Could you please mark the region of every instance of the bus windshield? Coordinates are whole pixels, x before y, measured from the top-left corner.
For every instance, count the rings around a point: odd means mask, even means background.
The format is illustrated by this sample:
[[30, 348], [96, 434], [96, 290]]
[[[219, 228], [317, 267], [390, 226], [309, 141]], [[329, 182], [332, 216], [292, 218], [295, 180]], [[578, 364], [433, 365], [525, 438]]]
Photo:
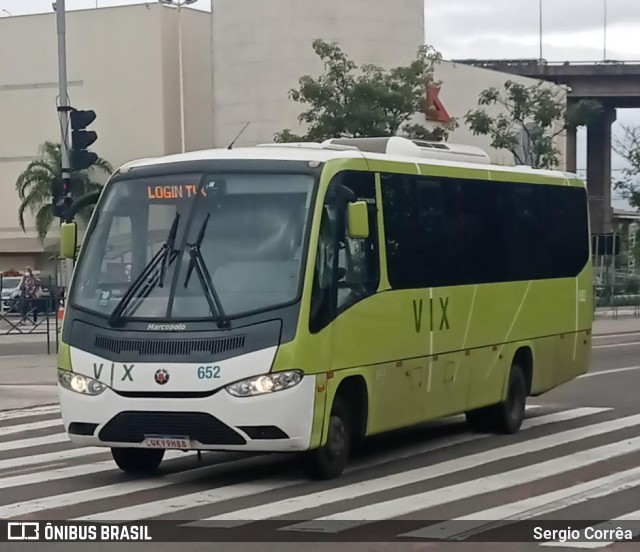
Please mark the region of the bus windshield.
[[[164, 176], [157, 178], [119, 180], [110, 184], [93, 219], [75, 274], [70, 300], [76, 306], [106, 317], [111, 315], [130, 288], [125, 306], [119, 314], [123, 319], [199, 320], [215, 318], [209, 298], [211, 291], [201, 276], [203, 270], [189, 270], [195, 245], [199, 244], [199, 267], [204, 266], [210, 277], [217, 298], [226, 317], [233, 317], [273, 308], [295, 301], [299, 295], [302, 270], [302, 252], [306, 237], [307, 221], [314, 183], [314, 176], [298, 174], [229, 173], [202, 176], [197, 174]], [[168, 241], [172, 252], [150, 271], [150, 263]], [[139, 285], [134, 285], [145, 270]]]

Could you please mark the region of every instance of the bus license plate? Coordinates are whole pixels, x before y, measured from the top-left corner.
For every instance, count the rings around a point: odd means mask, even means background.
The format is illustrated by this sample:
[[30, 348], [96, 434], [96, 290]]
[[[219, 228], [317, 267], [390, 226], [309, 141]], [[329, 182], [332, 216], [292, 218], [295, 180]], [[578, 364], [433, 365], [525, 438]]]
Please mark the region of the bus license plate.
[[186, 450], [190, 448], [190, 438], [183, 436], [152, 436], [146, 435], [143, 443], [146, 448], [171, 449]]

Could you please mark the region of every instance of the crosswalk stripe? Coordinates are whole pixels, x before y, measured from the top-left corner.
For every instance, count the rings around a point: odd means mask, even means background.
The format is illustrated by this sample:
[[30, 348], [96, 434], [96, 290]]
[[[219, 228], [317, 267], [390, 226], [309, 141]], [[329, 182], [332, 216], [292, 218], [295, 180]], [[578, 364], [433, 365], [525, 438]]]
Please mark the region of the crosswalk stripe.
[[[213, 471], [223, 466], [230, 466], [234, 469], [241, 469], [244, 465], [256, 467], [256, 463], [271, 461], [268, 457], [252, 457], [241, 459], [232, 459], [225, 453], [219, 453], [226, 458], [221, 462], [170, 474], [159, 478], [136, 481], [127, 481], [105, 486], [86, 489], [0, 506], [0, 518], [34, 513], [39, 511], [55, 509], [129, 494], [183, 484], [188, 484], [200, 478], [215, 475]], [[140, 507], [135, 507], [135, 513], [132, 519], [139, 519]]]
[[60, 405], [50, 405], [52, 406], [47, 406], [16, 410], [0, 411], [0, 421], [5, 421], [14, 419], [18, 419], [26, 417], [30, 417], [55, 413], [60, 413]]
[[[620, 522], [631, 521], [637, 522], [640, 521], [640, 510], [638, 510], [597, 525], [593, 527], [594, 531], [605, 530], [616, 530], [619, 526], [624, 530], [631, 530], [634, 538], [640, 534], [640, 527], [635, 527], [632, 529], [626, 525], [621, 527]], [[542, 543], [539, 546], [550, 547], [583, 548], [590, 549], [601, 548], [613, 544], [617, 541], [567, 541], [563, 542], [553, 541]]]
[[[377, 466], [381, 464], [405, 459], [425, 453], [432, 452], [464, 443], [473, 442], [492, 437], [492, 433], [480, 434], [472, 433], [463, 435], [441, 439], [431, 442], [419, 447], [411, 447], [408, 451], [402, 450], [385, 455], [384, 462], [380, 462], [378, 459], [361, 461], [348, 466], [345, 470], [345, 475], [353, 471]], [[521, 429], [526, 430], [546, 425], [590, 416], [612, 410], [611, 408], [589, 407], [583, 407], [534, 417], [525, 419], [522, 424]]]
[[20, 439], [4, 442], [0, 442], [0, 452], [46, 445], [64, 442], [71, 444], [71, 441], [66, 433], [58, 433], [50, 435], [25, 439]]
[[[174, 497], [80, 517], [76, 520], [106, 520], [146, 519], [200, 506], [258, 494], [272, 490], [307, 483], [306, 479], [277, 480], [271, 479], [263, 481], [251, 481]], [[210, 465], [166, 476], [161, 479], [125, 482], [0, 506], [0, 518], [18, 516], [41, 511], [65, 507], [179, 484], [183, 481], [193, 480], [214, 466]], [[5, 477], [0, 476], [0, 489], [70, 478], [118, 469], [110, 460], [35, 473]], [[353, 472], [466, 442], [487, 438], [490, 434], [468, 434], [438, 440], [427, 445], [394, 452], [383, 457], [354, 463], [345, 471]], [[48, 463], [101, 453], [108, 453], [110, 449], [101, 447], [83, 447], [19, 458], [0, 460], [0, 470], [9, 468]], [[612, 410], [611, 408], [577, 408], [526, 419], [521, 427], [525, 430], [553, 423], [567, 421], [593, 415]], [[59, 442], [70, 441], [65, 433], [0, 443], [0, 451], [32, 447]], [[7, 427], [10, 434], [28, 430], [26, 428], [41, 429], [34, 424], [43, 424], [41, 428], [59, 425], [63, 429], [60, 420], [48, 420]], [[582, 438], [572, 430], [566, 431], [576, 440], [605, 432], [598, 429], [603, 424], [595, 424]], [[616, 420], [615, 429], [632, 426], [631, 417]], [[182, 457], [187, 455], [179, 451], [167, 451], [165, 458]], [[303, 502], [303, 506], [292, 510], [296, 511], [312, 507]], [[281, 515], [272, 513], [265, 519]], [[560, 443], [568, 442], [565, 434]], [[539, 404], [527, 409], [539, 408]]]
[[58, 418], [53, 420], [47, 420], [5, 427], [0, 429], [0, 436], [4, 436], [19, 433], [58, 426], [62, 432], [64, 430], [64, 426]]
[[200, 506], [206, 506], [233, 499], [255, 495], [273, 490], [285, 488], [303, 482], [298, 480], [273, 479], [263, 482], [246, 482], [219, 488], [206, 490], [139, 505], [132, 506], [76, 518], [70, 521], [113, 521], [134, 519], [138, 520], [146, 519]]
[[312, 494], [294, 497], [269, 504], [235, 511], [209, 518], [205, 521], [233, 521], [237, 527], [258, 520], [273, 518], [324, 505], [371, 494], [435, 478], [476, 467], [480, 465], [513, 457], [533, 451], [539, 451], [640, 424], [640, 415], [635, 415], [606, 421], [600, 423], [556, 433], [542, 437], [528, 440], [424, 467], [375, 479], [368, 480]]
[[[159, 480], [145, 481], [133, 488], [124, 482], [88, 490], [58, 495], [51, 497], [45, 501], [37, 500], [0, 507], [0, 516], [19, 515], [30, 512], [63, 507], [70, 504], [75, 504], [123, 495], [146, 490], [161, 488], [177, 483], [169, 476]], [[205, 491], [204, 494], [196, 493], [181, 497], [177, 497], [158, 504], [136, 506], [131, 509], [119, 510], [88, 516], [92, 519], [104, 519], [117, 520], [128, 519], [132, 516], [139, 520], [143, 512], [153, 512], [145, 517], [151, 517], [174, 511], [199, 505], [204, 500], [210, 498], [211, 491]], [[573, 419], [582, 416], [586, 416], [610, 410], [606, 408], [578, 408], [533, 418], [525, 421], [523, 428], [540, 426], [549, 423]], [[429, 450], [435, 450], [458, 444], [458, 440], [453, 438], [445, 442], [439, 441], [428, 447], [421, 447], [400, 453], [403, 458], [421, 454]], [[349, 467], [348, 471], [360, 470], [389, 462], [399, 455], [388, 455], [383, 458], [356, 463]], [[303, 479], [286, 482], [291, 485], [306, 483]], [[467, 441], [490, 435], [474, 436], [465, 436]], [[189, 470], [188, 474], [198, 475], [195, 470]], [[10, 513], [18, 510], [20, 514]]]
[[310, 531], [329, 533], [336, 533], [373, 522], [404, 516], [415, 512], [488, 493], [495, 492], [567, 472], [640, 450], [640, 437], [584, 450], [535, 464], [477, 479], [467, 481], [445, 487], [375, 503], [362, 507], [344, 511], [283, 528], [281, 530]]
[[[84, 465], [67, 467], [28, 474], [5, 477], [0, 477], [0, 489], [12, 488], [22, 486], [59, 480], [83, 476], [101, 472], [117, 470], [118, 469], [113, 461], [102, 461]], [[178, 451], [167, 451], [164, 458], [168, 460], [176, 458], [184, 457], [185, 453]], [[104, 450], [109, 451], [106, 447]]]
[[430, 539], [452, 539], [463, 540], [470, 536], [502, 525], [506, 522], [520, 521], [540, 516], [591, 500], [603, 497], [636, 487], [640, 485], [640, 468], [634, 468], [625, 471], [609, 475], [561, 489], [492, 508], [479, 511], [441, 523], [424, 527], [398, 536], [403, 537]]
[[67, 449], [55, 452], [32, 455], [21, 457], [0, 460], [0, 470], [15, 468], [48, 463], [62, 461], [85, 456], [102, 453], [108, 453], [110, 449], [102, 447], [81, 447], [83, 448]]

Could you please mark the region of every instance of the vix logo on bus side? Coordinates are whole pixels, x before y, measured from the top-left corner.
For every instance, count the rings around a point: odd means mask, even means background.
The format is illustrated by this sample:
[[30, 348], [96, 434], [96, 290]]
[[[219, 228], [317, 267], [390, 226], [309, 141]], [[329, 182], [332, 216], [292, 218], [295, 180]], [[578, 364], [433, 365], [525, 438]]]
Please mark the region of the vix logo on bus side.
[[[428, 331], [443, 330], [448, 330], [450, 329], [447, 312], [449, 297], [440, 297], [437, 304], [436, 304], [434, 299], [429, 299], [429, 326]], [[422, 327], [423, 313], [423, 299], [417, 300], [413, 299], [413, 311], [416, 334], [420, 332]], [[434, 317], [437, 310], [439, 315], [439, 323], [436, 328]]]

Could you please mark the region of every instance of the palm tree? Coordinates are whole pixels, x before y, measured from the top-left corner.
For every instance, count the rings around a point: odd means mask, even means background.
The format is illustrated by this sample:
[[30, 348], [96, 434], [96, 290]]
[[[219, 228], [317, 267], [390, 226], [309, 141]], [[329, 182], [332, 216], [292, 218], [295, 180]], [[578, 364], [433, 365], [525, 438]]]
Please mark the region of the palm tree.
[[[50, 201], [52, 184], [62, 182], [62, 172], [61, 149], [60, 144], [47, 141], [42, 145], [40, 158], [31, 162], [19, 176], [16, 182], [16, 189], [20, 198], [21, 202], [18, 212], [20, 226], [25, 233], [24, 213], [27, 208], [35, 217], [36, 229], [41, 240], [43, 240], [50, 229], [54, 219], [52, 205]], [[110, 175], [113, 171], [111, 164], [99, 157], [97, 162], [88, 170], [71, 172], [71, 194], [73, 198], [77, 198], [85, 194], [100, 190], [103, 185], [92, 179], [90, 172], [102, 172]], [[86, 221], [89, 213], [85, 210], [78, 213], [79, 217]]]

